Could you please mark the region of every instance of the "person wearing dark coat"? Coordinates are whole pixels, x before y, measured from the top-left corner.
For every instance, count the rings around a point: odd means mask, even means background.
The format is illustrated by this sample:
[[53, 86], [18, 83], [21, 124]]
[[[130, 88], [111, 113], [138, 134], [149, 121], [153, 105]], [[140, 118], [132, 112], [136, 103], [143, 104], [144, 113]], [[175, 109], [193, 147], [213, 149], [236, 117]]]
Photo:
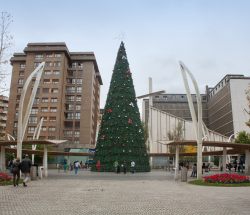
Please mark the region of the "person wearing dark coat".
[[27, 187], [25, 186], [27, 186], [26, 184], [29, 179], [31, 166], [32, 165], [31, 161], [28, 156], [29, 155], [25, 155], [25, 157], [21, 162], [20, 168], [25, 177], [23, 181], [23, 186]]
[[20, 158], [16, 158], [13, 163], [12, 167], [13, 181], [13, 186], [15, 187], [19, 185], [20, 173]]

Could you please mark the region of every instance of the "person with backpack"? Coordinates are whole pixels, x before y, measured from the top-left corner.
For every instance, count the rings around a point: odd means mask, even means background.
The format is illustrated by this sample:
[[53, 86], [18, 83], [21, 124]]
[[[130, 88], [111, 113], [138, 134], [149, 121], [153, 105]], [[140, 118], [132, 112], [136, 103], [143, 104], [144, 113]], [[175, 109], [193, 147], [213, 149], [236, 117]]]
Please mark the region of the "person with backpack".
[[20, 173], [20, 158], [17, 157], [13, 162], [12, 166], [13, 182], [13, 186], [15, 187], [19, 185]]

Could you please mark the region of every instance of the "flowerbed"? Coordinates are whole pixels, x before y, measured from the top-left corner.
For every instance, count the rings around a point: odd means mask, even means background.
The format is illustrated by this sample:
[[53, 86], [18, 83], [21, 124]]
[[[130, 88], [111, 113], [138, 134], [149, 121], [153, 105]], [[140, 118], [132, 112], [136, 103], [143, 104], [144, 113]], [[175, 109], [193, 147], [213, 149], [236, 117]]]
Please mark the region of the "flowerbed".
[[10, 182], [12, 178], [7, 174], [5, 173], [0, 172], [0, 185], [3, 184], [7, 183], [5, 182]]
[[226, 173], [222, 173], [224, 174], [217, 174], [203, 177], [204, 182], [211, 183], [229, 184], [249, 183], [250, 183], [250, 178], [247, 176], [245, 176], [237, 174], [231, 173], [233, 174]]

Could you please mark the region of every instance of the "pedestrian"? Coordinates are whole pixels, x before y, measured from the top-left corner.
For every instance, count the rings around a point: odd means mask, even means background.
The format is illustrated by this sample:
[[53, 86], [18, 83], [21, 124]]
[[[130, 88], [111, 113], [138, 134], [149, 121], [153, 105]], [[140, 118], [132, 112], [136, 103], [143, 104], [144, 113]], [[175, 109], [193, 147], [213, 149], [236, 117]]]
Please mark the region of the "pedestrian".
[[58, 163], [57, 162], [56, 167], [58, 171], [59, 174], [60, 172], [60, 164]]
[[205, 163], [203, 163], [202, 166], [202, 175], [203, 173], [203, 172], [206, 167]]
[[197, 175], [197, 169], [196, 162], [193, 166], [192, 170], [191, 177], [196, 177]]
[[233, 163], [235, 171], [236, 173], [237, 171], [237, 159], [235, 159]]
[[24, 175], [23, 185], [24, 187], [28, 186], [26, 184], [29, 180], [30, 176], [30, 172], [31, 166], [32, 165], [31, 160], [30, 160], [28, 155], [26, 154], [24, 159], [21, 162], [20, 167], [21, 171]]
[[67, 166], [67, 159], [64, 159], [63, 166], [64, 171], [66, 174]]
[[118, 173], [117, 171], [119, 163], [117, 162], [119, 161], [115, 161], [113, 167], [114, 165], [115, 172]]
[[96, 168], [98, 172], [99, 171], [100, 173], [101, 167], [101, 163], [99, 159], [96, 164]]
[[127, 161], [124, 161], [123, 166], [123, 173], [126, 174], [127, 169], [126, 162]]
[[75, 175], [77, 175], [78, 171], [79, 167], [80, 169], [80, 165], [79, 161], [76, 161], [75, 164], [74, 169], [75, 167]]
[[135, 170], [135, 162], [133, 161], [131, 161], [131, 173], [134, 174]]
[[20, 173], [20, 158], [17, 157], [14, 161], [13, 164], [12, 168], [13, 180], [13, 186], [15, 187], [19, 185]]

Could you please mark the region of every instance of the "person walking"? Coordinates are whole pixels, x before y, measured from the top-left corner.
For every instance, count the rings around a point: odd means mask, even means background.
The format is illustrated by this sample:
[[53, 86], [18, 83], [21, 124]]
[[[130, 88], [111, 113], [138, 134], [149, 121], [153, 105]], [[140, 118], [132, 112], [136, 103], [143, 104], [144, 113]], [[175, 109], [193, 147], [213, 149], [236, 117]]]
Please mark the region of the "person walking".
[[30, 174], [31, 164], [32, 166], [31, 160], [30, 160], [28, 155], [26, 154], [24, 159], [21, 162], [20, 167], [21, 171], [24, 175], [23, 185], [24, 187], [28, 186], [26, 184], [29, 180]]
[[75, 164], [75, 168], [74, 166], [75, 170], [75, 175], [77, 175], [78, 171], [79, 167], [80, 169], [80, 165], [79, 161], [76, 161]]
[[133, 161], [131, 161], [131, 173], [134, 174], [135, 170], [135, 162]]
[[116, 173], [119, 173], [117, 172], [118, 166], [119, 164], [117, 160], [113, 163], [115, 164], [113, 165]]
[[20, 173], [20, 158], [17, 157], [14, 161], [13, 164], [12, 168], [13, 180], [13, 186], [15, 187], [19, 185]]
[[99, 171], [100, 173], [101, 167], [101, 163], [99, 159], [96, 164], [96, 168], [98, 172]]

